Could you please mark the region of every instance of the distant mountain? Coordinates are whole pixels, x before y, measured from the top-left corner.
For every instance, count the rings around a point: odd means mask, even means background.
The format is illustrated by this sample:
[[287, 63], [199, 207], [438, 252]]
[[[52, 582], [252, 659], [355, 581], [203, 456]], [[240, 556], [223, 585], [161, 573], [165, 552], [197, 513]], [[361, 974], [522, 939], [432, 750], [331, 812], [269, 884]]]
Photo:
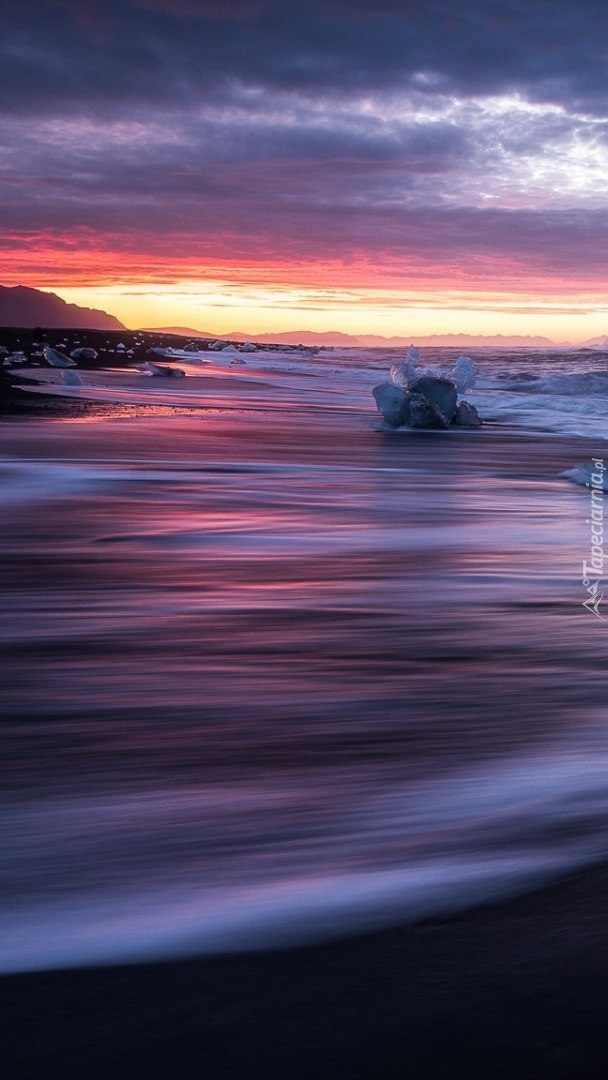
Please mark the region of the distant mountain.
[[[336, 331], [321, 332], [301, 331], [273, 334], [264, 334], [249, 338], [239, 333], [230, 334], [227, 338], [242, 340], [253, 340], [261, 343], [274, 344], [298, 344], [318, 346], [327, 345], [346, 347], [365, 347], [365, 342], [363, 338]], [[387, 344], [387, 339], [379, 338], [380, 343]]]
[[[171, 334], [191, 338], [203, 338], [207, 340], [217, 340], [219, 335], [205, 331], [186, 327], [174, 326], [170, 327], [143, 327], [139, 328], [142, 332]], [[226, 340], [224, 337], [220, 340]]]
[[0, 285], [0, 326], [12, 327], [73, 328], [81, 329], [122, 330], [126, 329], [119, 320], [103, 311], [69, 304], [54, 294], [23, 286], [7, 287]]
[[[506, 336], [502, 335], [482, 336], [462, 334], [432, 335], [428, 336], [386, 337], [375, 335], [361, 335], [355, 336], [338, 332], [323, 333], [303, 331], [285, 333], [258, 335], [251, 339], [263, 343], [276, 343], [314, 345], [335, 345], [344, 347], [385, 348], [403, 348], [414, 344], [421, 347], [478, 348], [482, 347], [505, 348], [541, 348], [554, 346], [554, 342], [543, 336]], [[243, 339], [243, 334], [230, 334], [225, 337], [232, 339]]]
[[483, 347], [502, 348], [539, 348], [552, 347], [555, 343], [545, 336], [492, 335], [446, 334], [417, 337], [397, 337], [385, 338], [372, 335], [366, 335], [359, 338], [364, 347], [403, 347], [412, 344], [425, 347], [479, 348]]
[[355, 335], [334, 331], [322, 332], [300, 331], [260, 334], [247, 334], [236, 332], [220, 335], [183, 327], [162, 327], [158, 328], [140, 328], [148, 332], [169, 333], [187, 337], [218, 338], [224, 341], [250, 341], [269, 344], [297, 344], [323, 346], [378, 348], [403, 348], [413, 344], [424, 347], [479, 348], [484, 347], [503, 348], [537, 348], [554, 347], [555, 343], [548, 338], [541, 336], [505, 336], [501, 335], [483, 336], [460, 334], [436, 335], [420, 337], [385, 337], [377, 335]]
[[582, 348], [589, 347], [595, 347], [608, 348], [608, 335], [604, 335], [584, 341], [581, 345]]

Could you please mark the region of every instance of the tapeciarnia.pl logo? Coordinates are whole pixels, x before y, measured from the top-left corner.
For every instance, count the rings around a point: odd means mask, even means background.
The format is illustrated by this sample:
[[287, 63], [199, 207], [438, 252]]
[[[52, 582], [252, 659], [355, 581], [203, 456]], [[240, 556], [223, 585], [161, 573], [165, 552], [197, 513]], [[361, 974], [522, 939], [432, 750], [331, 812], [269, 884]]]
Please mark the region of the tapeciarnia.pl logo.
[[603, 459], [597, 458], [592, 460], [593, 468], [588, 486], [591, 488], [591, 517], [585, 521], [590, 525], [590, 562], [583, 561], [583, 576], [582, 583], [589, 595], [586, 600], [582, 602], [582, 606], [602, 621], [606, 621], [606, 617], [600, 612], [600, 607], [604, 594], [600, 591], [603, 579], [604, 554], [603, 545], [603, 517], [604, 477], [605, 467]]

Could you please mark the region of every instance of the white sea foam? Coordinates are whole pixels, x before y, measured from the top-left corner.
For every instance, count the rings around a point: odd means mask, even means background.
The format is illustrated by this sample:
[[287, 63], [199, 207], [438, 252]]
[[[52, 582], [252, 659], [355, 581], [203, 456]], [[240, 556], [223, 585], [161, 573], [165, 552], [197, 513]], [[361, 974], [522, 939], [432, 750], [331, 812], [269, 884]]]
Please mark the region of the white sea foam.
[[578, 485], [590, 488], [593, 486], [596, 490], [608, 491], [608, 474], [600, 471], [589, 462], [564, 471], [561, 475], [565, 478], [570, 480]]
[[[402, 788], [393, 785], [365, 797], [358, 808], [335, 815], [329, 832], [302, 833], [295, 852], [288, 811], [298, 792], [280, 787], [186, 790], [120, 798], [85, 798], [17, 805], [5, 817], [10, 841], [3, 853], [5, 873], [17, 859], [20, 875], [38, 880], [39, 892], [33, 900], [14, 891], [2, 914], [0, 971], [11, 972], [273, 947], [320, 940], [401, 921], [409, 921], [517, 893], [560, 872], [602, 859], [608, 848], [608, 798], [605, 781], [608, 759], [601, 729], [577, 732], [576, 747], [565, 740], [532, 753]], [[274, 833], [272, 873], [267, 873], [264, 849], [253, 850], [251, 824]], [[180, 835], [183, 858], [164, 865], [162, 836]], [[37, 875], [51, 867], [54, 887], [46, 893]], [[141, 873], [141, 852], [155, 850], [155, 861]], [[204, 834], [213, 841], [206, 857], [201, 842]]]
[[413, 372], [454, 375], [455, 363], [467, 360], [467, 393], [485, 422], [596, 438], [608, 438], [608, 369], [604, 355], [579, 354], [570, 350], [556, 354], [519, 352], [511, 354], [486, 350], [473, 358], [461, 358], [451, 350], [425, 350], [412, 357], [412, 350], [336, 349], [314, 355], [293, 350], [260, 349], [247, 355], [246, 368], [233, 365], [240, 355], [233, 345], [224, 350], [158, 350], [156, 354], [178, 362], [188, 376], [188, 380], [150, 379], [131, 369], [83, 372], [81, 388], [60, 385], [59, 373], [51, 368], [19, 371], [26, 378], [42, 381], [42, 387], [31, 386], [32, 391], [128, 405], [144, 404], [239, 410], [297, 408], [362, 410], [375, 416], [371, 388], [389, 376], [399, 385], [406, 385]]

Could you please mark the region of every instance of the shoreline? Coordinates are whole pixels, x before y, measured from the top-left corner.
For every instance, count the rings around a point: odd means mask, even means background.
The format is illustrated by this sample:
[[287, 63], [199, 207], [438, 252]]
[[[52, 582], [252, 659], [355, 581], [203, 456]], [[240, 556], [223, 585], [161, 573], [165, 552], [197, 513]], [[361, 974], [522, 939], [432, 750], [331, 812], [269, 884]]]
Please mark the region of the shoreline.
[[[6, 1022], [0, 1057], [7, 1080], [108, 1080], [118, 1078], [230, 1080], [312, 1078], [339, 1080], [514, 1080], [595, 1080], [605, 1076], [608, 1041], [602, 1003], [608, 988], [608, 967], [602, 946], [608, 864], [571, 874], [513, 898], [402, 926], [308, 947], [163, 962], [2, 976], [0, 983], [1, 1005]], [[368, 465], [371, 446], [375, 469], [421, 464], [442, 481], [446, 460], [452, 473], [478, 477], [495, 484], [561, 482], [559, 474], [594, 446], [584, 437], [487, 426], [479, 432], [384, 432], [370, 410], [370, 418], [337, 420], [341, 438], [313, 413], [301, 422], [275, 414], [272, 424], [260, 425], [259, 418], [234, 409], [211, 428], [215, 441], [200, 444], [205, 463], [247, 459], [303, 463], [331, 462]], [[9, 442], [17, 457], [95, 459], [113, 449], [111, 424], [89, 425], [83, 455], [76, 430], [65, 443], [52, 414], [36, 415], [50, 424], [11, 424]], [[180, 423], [165, 424], [162, 455], [180, 460], [183, 438], [204, 434], [203, 414], [153, 406], [150, 412], [177, 415]], [[155, 423], [141, 409], [139, 425], [122, 424], [125, 448], [138, 446], [138, 458], [154, 460], [160, 451]], [[116, 422], [137, 416], [137, 405], [105, 417], [93, 401], [89, 415]]]
[[608, 864], [601, 864], [517, 898], [402, 927], [306, 948], [120, 967], [80, 969], [8, 976], [0, 979], [0, 997], [6, 1030], [1, 1054], [9, 1080], [136, 1077], [272, 1078], [276, 1077], [381, 1078], [496, 1080], [518, 1076], [530, 1080], [594, 1080], [604, 1076], [608, 1042], [605, 1015], [608, 969], [603, 942]]

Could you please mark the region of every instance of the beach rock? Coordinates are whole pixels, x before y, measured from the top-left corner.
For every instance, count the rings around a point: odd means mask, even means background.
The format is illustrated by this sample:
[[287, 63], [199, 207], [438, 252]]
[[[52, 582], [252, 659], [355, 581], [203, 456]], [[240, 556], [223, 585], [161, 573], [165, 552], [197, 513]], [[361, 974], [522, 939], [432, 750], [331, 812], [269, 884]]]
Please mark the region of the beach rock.
[[407, 415], [407, 424], [413, 428], [444, 429], [449, 427], [449, 422], [441, 409], [429, 398], [419, 393], [411, 393], [407, 397], [407, 401], [404, 406], [404, 411]]
[[49, 366], [56, 367], [75, 367], [76, 365], [74, 360], [58, 352], [54, 349], [47, 345], [44, 345], [43, 350], [45, 360]]
[[458, 392], [455, 383], [450, 379], [425, 373], [412, 381], [408, 387], [413, 395], [421, 395], [434, 405], [443, 415], [448, 424], [456, 414]]
[[453, 419], [455, 425], [466, 427], [477, 427], [482, 426], [482, 421], [475, 406], [463, 400], [458, 405], [456, 413]]
[[476, 371], [474, 363], [470, 357], [464, 356], [459, 356], [455, 365], [453, 378], [459, 394], [463, 394], [468, 390], [474, 387], [476, 379]]
[[406, 395], [402, 389], [393, 383], [384, 383], [375, 387], [372, 392], [376, 402], [377, 407], [387, 424], [395, 428], [401, 426], [405, 423], [406, 409]]

